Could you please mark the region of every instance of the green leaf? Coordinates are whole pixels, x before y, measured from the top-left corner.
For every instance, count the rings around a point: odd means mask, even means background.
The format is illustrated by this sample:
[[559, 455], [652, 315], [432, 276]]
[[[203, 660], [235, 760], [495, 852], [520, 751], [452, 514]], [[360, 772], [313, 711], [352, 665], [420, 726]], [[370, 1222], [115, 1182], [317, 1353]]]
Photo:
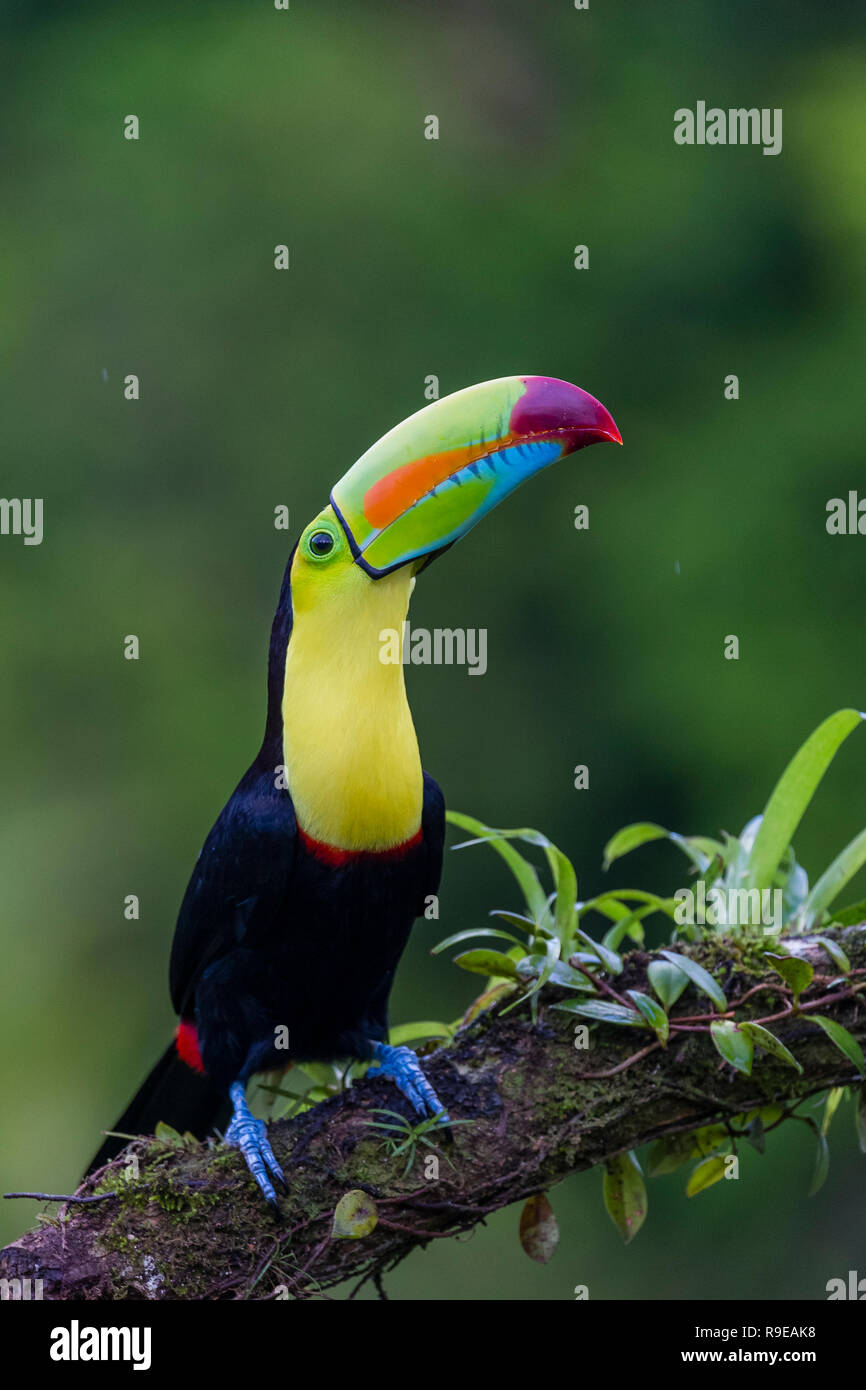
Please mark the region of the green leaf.
[[624, 1153], [606, 1161], [603, 1182], [604, 1206], [627, 1245], [634, 1238], [644, 1221], [647, 1209], [647, 1194], [639, 1164], [633, 1152]]
[[[535, 978], [535, 982], [530, 993], [534, 993], [541, 989], [552, 977], [559, 963], [560, 941], [556, 938], [551, 938], [545, 942], [546, 949], [544, 954], [534, 953], [530, 956], [525, 956], [516, 962], [519, 975], [523, 978], [526, 971], [520, 969], [526, 963], [531, 963], [531, 973]], [[583, 984], [575, 987], [592, 986], [586, 978], [582, 976]], [[520, 1000], [508, 1008], [516, 1007]], [[523, 999], [530, 997], [524, 994]]]
[[815, 939], [821, 944], [836, 967], [844, 975], [850, 974], [851, 969], [850, 960], [840, 945], [832, 939], [819, 935]]
[[624, 915], [609, 928], [602, 940], [602, 944], [606, 949], [616, 952], [626, 936], [641, 943], [645, 940], [642, 924], [643, 919], [655, 910], [651, 907], [642, 907], [629, 911], [625, 911]]
[[663, 898], [656, 894], [636, 889], [616, 889], [607, 891], [579, 905], [582, 912], [594, 909], [616, 920], [631, 912], [631, 902], [643, 904], [663, 913], [673, 920], [678, 902], [673, 898]]
[[671, 831], [669, 836], [670, 840], [685, 853], [699, 871], [705, 874], [716, 857], [725, 860], [725, 846], [719, 841], [705, 837], [697, 836], [684, 837]]
[[[772, 930], [784, 923], [800, 920], [809, 892], [808, 876], [803, 868], [794, 861], [793, 846], [790, 851], [792, 863], [789, 871], [785, 871], [786, 862], [783, 858], [781, 867], [774, 880], [774, 888], [782, 887], [782, 907], [781, 922], [774, 924]], [[765, 924], [765, 934], [769, 934], [771, 929], [770, 924]]]
[[693, 1154], [706, 1157], [714, 1153], [722, 1146], [729, 1147], [730, 1143], [730, 1135], [726, 1126], [720, 1123], [700, 1127], [693, 1134], [694, 1145]]
[[[586, 976], [564, 961], [555, 959], [553, 961], [553, 969], [547, 974], [551, 984], [559, 984], [568, 990], [580, 990], [586, 994], [595, 994], [595, 986]], [[517, 961], [517, 972], [522, 977], [539, 977], [550, 964], [549, 955], [540, 955], [535, 952]], [[554, 948], [559, 949], [559, 940], [551, 942]], [[546, 982], [542, 979], [539, 988]]]
[[842, 890], [866, 862], [866, 828], [842, 850], [815, 884], [809, 894], [803, 908], [803, 918], [807, 930], [817, 922]]
[[551, 977], [553, 983], [569, 988], [580, 990], [584, 992], [595, 992], [595, 986], [582, 972], [565, 962], [558, 962]]
[[795, 1004], [799, 999], [800, 994], [807, 989], [813, 978], [814, 972], [812, 967], [809, 963], [794, 956], [765, 952], [763, 957], [793, 990]]
[[855, 1107], [855, 1125], [860, 1149], [862, 1153], [866, 1154], [866, 1085], [861, 1085], [858, 1089]]
[[669, 1023], [667, 1015], [657, 1002], [645, 994], [638, 991], [629, 989], [625, 992], [635, 1003], [663, 1046], [667, 1043], [669, 1032]]
[[710, 998], [717, 1008], [723, 1011], [727, 1009], [727, 1001], [724, 993], [721, 988], [709, 973], [701, 966], [689, 958], [664, 948], [660, 953], [666, 960], [685, 973], [696, 987]]
[[332, 1088], [328, 1088], [315, 1086], [307, 1090], [304, 1094], [303, 1099], [311, 1104], [314, 1104], [329, 1098], [333, 1095]]
[[653, 823], [634, 823], [623, 828], [614, 835], [605, 846], [603, 866], [605, 870], [617, 859], [646, 843], [668, 837], [668, 832], [662, 827]]
[[389, 1116], [388, 1121], [374, 1120], [365, 1121], [368, 1127], [391, 1131], [396, 1131], [404, 1135], [413, 1133], [411, 1122], [398, 1112], [382, 1107], [376, 1107], [371, 1110], [370, 1114]]
[[647, 1027], [646, 1021], [640, 1013], [610, 1001], [600, 999], [584, 1001], [579, 999], [569, 1000], [551, 1005], [551, 1009], [570, 1013], [597, 1021], [624, 1026]]
[[533, 1024], [537, 1018], [537, 994], [550, 979], [557, 966], [561, 946], [558, 938], [552, 937], [542, 942], [546, 948], [544, 954], [534, 952], [531, 956], [521, 955], [518, 950], [513, 949], [509, 954], [515, 961], [521, 983], [526, 987], [525, 992], [521, 994], [502, 1011], [503, 1016], [528, 1000], [532, 1000], [532, 1012]]
[[599, 967], [599, 958], [594, 952], [576, 951], [570, 956], [569, 963], [582, 970], [589, 966], [593, 972], [597, 971]]
[[304, 1061], [297, 1067], [301, 1071], [320, 1087], [332, 1087], [338, 1085], [340, 1081], [340, 1075], [334, 1065], [329, 1063], [311, 1062]]
[[813, 1197], [820, 1189], [826, 1180], [829, 1169], [829, 1146], [825, 1135], [812, 1122], [811, 1126], [816, 1137], [817, 1147], [812, 1177], [808, 1195]]
[[788, 764], [768, 800], [746, 867], [746, 888], [770, 888], [776, 870], [823, 776], [841, 744], [864, 717], [854, 709], [842, 709], [829, 716], [807, 739]]
[[765, 1127], [775, 1124], [784, 1115], [785, 1111], [783, 1106], [776, 1104], [773, 1105], [761, 1107], [757, 1113], [759, 1114]]
[[473, 973], [515, 980], [520, 978], [514, 961], [508, 956], [502, 953], [490, 950], [479, 949], [463, 953], [454, 959], [454, 963], [463, 969]]
[[451, 1038], [453, 1031], [450, 1026], [444, 1023], [423, 1021], [398, 1025], [389, 1029], [389, 1045], [397, 1046], [421, 1039], [440, 1038]]
[[612, 893], [602, 895], [577, 905], [581, 916], [591, 910], [597, 911], [615, 924], [619, 923], [631, 916], [632, 909]]
[[866, 900], [862, 900], [856, 903], [834, 912], [832, 918], [833, 923], [842, 926], [860, 925], [866, 921]]
[[539, 925], [526, 915], [503, 909], [494, 909], [489, 912], [489, 916], [499, 918], [504, 921], [509, 922], [519, 930], [531, 936], [535, 936], [540, 929]]
[[446, 949], [462, 941], [482, 937], [488, 938], [493, 937], [508, 940], [517, 945], [526, 946], [519, 939], [510, 933], [496, 928], [481, 928], [477, 929], [468, 929], [454, 934], [440, 941], [431, 951], [431, 955], [437, 955]]
[[520, 886], [529, 912], [537, 923], [544, 919], [547, 909], [547, 899], [534, 866], [519, 853], [508, 841], [513, 832], [499, 832], [472, 817], [449, 810], [446, 814], [446, 821], [478, 837], [476, 841], [454, 846], [454, 850], [464, 848], [473, 843], [488, 843], [503, 858]]
[[710, 1029], [712, 1038], [717, 1050], [724, 1060], [737, 1070], [747, 1075], [751, 1074], [753, 1058], [753, 1040], [739, 1030], [731, 1020], [716, 1020], [711, 1023]]
[[556, 892], [554, 911], [554, 928], [564, 951], [569, 950], [577, 922], [576, 904], [577, 892], [577, 880], [575, 871], [571, 862], [557, 846], [545, 840], [543, 847], [551, 870]]
[[332, 1237], [339, 1239], [360, 1239], [371, 1233], [378, 1221], [378, 1212], [374, 1200], [364, 1191], [357, 1189], [346, 1192], [340, 1199], [335, 1209], [332, 1228]]
[[[564, 949], [569, 947], [576, 922], [577, 879], [573, 866], [567, 856], [542, 833], [532, 828], [505, 830], [491, 828], [458, 813], [449, 813], [448, 818], [454, 823], [476, 832], [480, 838], [454, 847], [464, 848], [473, 843], [489, 842], [503, 855], [520, 883], [528, 906], [539, 925], [550, 917], [550, 904], [555, 898], [553, 928]], [[544, 850], [554, 882], [555, 893], [540, 901], [536, 888], [543, 894], [536, 870], [507, 841], [519, 839]]]
[[822, 1028], [825, 1033], [837, 1047], [855, 1066], [860, 1076], [866, 1076], [866, 1059], [859, 1043], [846, 1028], [834, 1020], [821, 1016], [809, 1015], [809, 1020]]
[[666, 1010], [670, 1009], [680, 996], [688, 983], [688, 977], [679, 967], [674, 965], [668, 960], [656, 960], [650, 963], [647, 973], [650, 984]]
[[686, 1189], [686, 1197], [692, 1197], [697, 1194], [715, 1184], [725, 1176], [726, 1166], [726, 1158], [722, 1155], [716, 1155], [704, 1160], [696, 1166], [689, 1178]]
[[826, 1136], [837, 1108], [842, 1099], [845, 1089], [844, 1087], [834, 1087], [829, 1090], [826, 1098], [824, 1112], [821, 1125], [821, 1132]]
[[587, 946], [597, 958], [606, 971], [612, 975], [618, 975], [623, 969], [622, 959], [616, 952], [609, 949], [581, 930], [577, 930], [576, 937]]
[[744, 1035], [766, 1052], [792, 1067], [802, 1074], [803, 1068], [786, 1046], [768, 1030], [761, 1025], [750, 1022], [742, 1022], [739, 1026], [740, 1033]]
[[520, 1243], [525, 1253], [536, 1262], [546, 1264], [554, 1253], [559, 1241], [559, 1233], [557, 1221], [549, 1200], [545, 1194], [537, 1194], [527, 1199], [521, 1212], [519, 1228]]
[[184, 1147], [184, 1140], [179, 1131], [174, 1128], [165, 1122], [159, 1121], [156, 1125], [154, 1132], [154, 1136], [158, 1141], [172, 1145], [174, 1147]]

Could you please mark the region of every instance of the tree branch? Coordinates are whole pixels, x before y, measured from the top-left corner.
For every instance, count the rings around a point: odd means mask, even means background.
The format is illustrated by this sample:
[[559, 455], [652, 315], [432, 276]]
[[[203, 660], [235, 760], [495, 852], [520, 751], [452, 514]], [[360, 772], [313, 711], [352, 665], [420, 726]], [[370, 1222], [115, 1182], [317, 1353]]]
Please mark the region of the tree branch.
[[[573, 993], [546, 988], [536, 1026], [524, 1011], [484, 1013], [425, 1060], [429, 1078], [454, 1119], [469, 1120], [440, 1136], [430, 1130], [406, 1173], [407, 1155], [390, 1156], [381, 1131], [370, 1127], [375, 1108], [398, 1110], [411, 1119], [408, 1107], [389, 1082], [371, 1078], [296, 1118], [271, 1125], [270, 1140], [290, 1182], [277, 1217], [265, 1206], [238, 1153], [213, 1144], [177, 1148], [141, 1139], [81, 1187], [75, 1199], [0, 1253], [0, 1278], [43, 1280], [43, 1296], [52, 1299], [258, 1299], [314, 1296], [348, 1278], [377, 1281], [418, 1245], [470, 1230], [489, 1213], [551, 1187], [566, 1177], [654, 1139], [777, 1102], [797, 1102], [820, 1090], [858, 1081], [855, 1068], [805, 1012], [791, 1012], [791, 993], [776, 974], [766, 971], [755, 944], [722, 938], [679, 949], [715, 972], [739, 1021], [774, 1017], [773, 1031], [802, 1064], [803, 1075], [765, 1053], [757, 1053], [751, 1077], [722, 1062], [707, 1033], [706, 1000], [689, 987], [670, 1013], [672, 1024], [683, 1021], [664, 1049], [636, 1029], [597, 1024], [587, 1051], [575, 1048], [575, 1016], [550, 1008]], [[851, 983], [829, 987], [839, 971], [815, 939], [786, 938], [786, 945], [811, 963], [816, 977], [801, 1002], [826, 998], [820, 1009], [866, 1044], [866, 1007], [856, 987], [866, 976], [866, 925], [828, 933], [844, 944], [855, 973]], [[374, 1199], [379, 1223], [362, 1239], [333, 1237], [333, 1212], [344, 1193], [359, 1189]], [[645, 972], [653, 956], [637, 951], [628, 954], [616, 989], [650, 992]], [[94, 1204], [79, 1199], [112, 1193]]]

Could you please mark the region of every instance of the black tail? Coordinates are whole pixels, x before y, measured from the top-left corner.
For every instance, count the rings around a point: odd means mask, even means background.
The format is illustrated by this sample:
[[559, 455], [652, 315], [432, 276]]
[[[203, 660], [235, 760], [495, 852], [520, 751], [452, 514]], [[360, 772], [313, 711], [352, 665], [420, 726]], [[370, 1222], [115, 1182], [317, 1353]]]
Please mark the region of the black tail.
[[[228, 1098], [205, 1076], [194, 1071], [178, 1057], [174, 1041], [155, 1066], [121, 1117], [112, 1128], [122, 1133], [136, 1135], [153, 1134], [158, 1123], [162, 1121], [180, 1132], [190, 1131], [202, 1140], [215, 1127], [224, 1128], [232, 1112]], [[106, 1163], [124, 1148], [129, 1140], [108, 1136], [87, 1169], [86, 1176]]]

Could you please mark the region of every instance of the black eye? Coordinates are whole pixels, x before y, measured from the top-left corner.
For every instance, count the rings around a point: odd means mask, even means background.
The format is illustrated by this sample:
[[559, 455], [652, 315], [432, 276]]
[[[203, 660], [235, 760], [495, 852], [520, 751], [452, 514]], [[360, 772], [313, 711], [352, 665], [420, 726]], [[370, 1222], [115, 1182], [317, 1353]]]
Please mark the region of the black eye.
[[313, 533], [309, 538], [308, 543], [308, 547], [312, 555], [318, 558], [322, 558], [331, 552], [335, 544], [333, 536], [328, 531], [319, 531]]

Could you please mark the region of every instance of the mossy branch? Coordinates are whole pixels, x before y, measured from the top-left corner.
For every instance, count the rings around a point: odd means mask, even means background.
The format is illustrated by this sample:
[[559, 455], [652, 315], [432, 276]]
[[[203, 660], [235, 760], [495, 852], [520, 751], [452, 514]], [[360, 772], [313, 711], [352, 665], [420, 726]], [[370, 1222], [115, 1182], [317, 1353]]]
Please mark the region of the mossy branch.
[[[67, 1204], [0, 1253], [0, 1278], [42, 1280], [43, 1297], [53, 1299], [256, 1299], [315, 1296], [347, 1279], [379, 1279], [416, 1247], [467, 1231], [497, 1209], [551, 1188], [573, 1171], [585, 1170], [648, 1141], [774, 1103], [792, 1104], [826, 1088], [857, 1082], [856, 1068], [805, 1012], [789, 1013], [790, 993], [749, 942], [720, 938], [677, 949], [703, 965], [720, 983], [738, 1022], [778, 1015], [773, 1031], [803, 1066], [802, 1074], [770, 1055], [759, 1053], [750, 1076], [723, 1063], [705, 1030], [708, 1004], [690, 986], [670, 1012], [685, 1023], [664, 1049], [636, 1029], [599, 1024], [592, 1030], [589, 1051], [575, 1048], [575, 1017], [549, 1007], [570, 995], [546, 988], [536, 1025], [525, 1012], [487, 1011], [426, 1059], [427, 1074], [453, 1118], [473, 1122], [453, 1127], [430, 1148], [422, 1145], [407, 1173], [407, 1154], [392, 1155], [371, 1122], [380, 1107], [410, 1113], [390, 1082], [370, 1078], [296, 1118], [271, 1125], [271, 1141], [290, 1183], [277, 1217], [265, 1206], [239, 1155], [220, 1146], [194, 1145], [179, 1148], [141, 1139], [81, 1187], [78, 1198], [110, 1193], [103, 1201]], [[795, 949], [812, 965], [816, 976], [802, 1002], [828, 995], [820, 1010], [866, 1044], [866, 1008], [855, 986], [866, 972], [866, 925], [824, 933], [842, 942], [852, 965], [852, 986], [830, 984], [840, 973], [819, 941], [795, 937]], [[370, 1233], [354, 1240], [333, 1235], [334, 1212], [342, 1196], [358, 1189], [373, 1199], [378, 1220]], [[653, 956], [636, 950], [628, 955], [616, 989], [650, 992], [646, 973]]]

